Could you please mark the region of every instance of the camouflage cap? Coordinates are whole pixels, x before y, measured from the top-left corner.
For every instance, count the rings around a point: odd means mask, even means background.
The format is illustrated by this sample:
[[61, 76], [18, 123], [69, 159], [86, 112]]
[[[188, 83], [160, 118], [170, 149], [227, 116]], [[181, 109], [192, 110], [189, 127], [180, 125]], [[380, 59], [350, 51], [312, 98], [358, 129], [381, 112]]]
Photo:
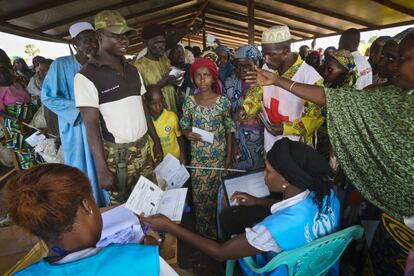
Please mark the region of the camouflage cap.
[[95, 26], [95, 30], [104, 29], [112, 33], [117, 34], [123, 34], [127, 32], [133, 31], [137, 31], [135, 29], [128, 27], [127, 23], [125, 19], [118, 11], [112, 10], [105, 10], [97, 13], [94, 20]]

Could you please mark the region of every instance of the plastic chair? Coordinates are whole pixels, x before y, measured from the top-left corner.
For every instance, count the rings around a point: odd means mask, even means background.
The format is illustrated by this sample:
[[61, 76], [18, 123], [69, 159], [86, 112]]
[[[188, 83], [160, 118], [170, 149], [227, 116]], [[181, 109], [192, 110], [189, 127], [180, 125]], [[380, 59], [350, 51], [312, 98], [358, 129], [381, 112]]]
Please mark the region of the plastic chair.
[[[302, 247], [293, 250], [281, 252], [272, 259], [263, 267], [259, 267], [256, 263], [253, 257], [246, 257], [241, 260], [248, 266], [250, 270], [258, 274], [272, 271], [282, 265], [287, 265], [287, 270], [289, 275], [294, 275], [298, 276], [303, 275], [324, 275], [338, 260], [350, 242], [354, 239], [360, 239], [363, 235], [364, 231], [362, 227], [357, 225], [345, 229], [315, 240]], [[227, 260], [226, 267], [226, 276], [232, 276], [233, 274], [235, 264], [235, 260]]]

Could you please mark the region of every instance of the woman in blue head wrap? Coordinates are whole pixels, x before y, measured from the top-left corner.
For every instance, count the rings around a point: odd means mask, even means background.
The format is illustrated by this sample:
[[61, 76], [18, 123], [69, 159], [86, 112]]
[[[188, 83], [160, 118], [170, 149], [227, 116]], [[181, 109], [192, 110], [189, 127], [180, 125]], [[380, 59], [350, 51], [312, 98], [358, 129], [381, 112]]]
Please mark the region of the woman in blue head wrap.
[[244, 82], [245, 74], [255, 66], [259, 66], [259, 62], [261, 58], [261, 53], [255, 46], [249, 45], [245, 45], [236, 50], [234, 60], [235, 69], [232, 75], [225, 80], [224, 87], [224, 93], [230, 100], [232, 104], [232, 114], [233, 118], [236, 122], [236, 135], [235, 135], [237, 142], [235, 146], [240, 148], [235, 149], [237, 159], [234, 165], [235, 168], [249, 170], [256, 169], [264, 166], [262, 154], [263, 150], [263, 126], [257, 117], [246, 120], [241, 120], [238, 115], [238, 111], [242, 104], [245, 96], [250, 87]]
[[234, 70], [234, 66], [232, 64], [230, 60], [230, 50], [225, 46], [221, 45], [217, 47], [216, 47], [214, 51], [217, 55], [218, 57], [217, 64], [219, 68], [219, 77], [222, 83], [224, 83], [225, 82], [227, 78], [231, 76]]

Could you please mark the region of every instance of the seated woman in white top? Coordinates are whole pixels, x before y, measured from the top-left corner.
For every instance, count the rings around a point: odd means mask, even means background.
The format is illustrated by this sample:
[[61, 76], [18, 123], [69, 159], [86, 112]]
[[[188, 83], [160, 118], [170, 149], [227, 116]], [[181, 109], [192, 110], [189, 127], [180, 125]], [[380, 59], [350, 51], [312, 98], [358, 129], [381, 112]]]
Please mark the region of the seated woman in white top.
[[[161, 214], [147, 218], [141, 217], [142, 221], [150, 225], [153, 229], [167, 231], [207, 254], [219, 260], [234, 259], [256, 255], [256, 259], [260, 264], [264, 264], [277, 254], [283, 251], [298, 248], [318, 238], [337, 231], [340, 220], [340, 204], [335, 194], [331, 188], [331, 183], [328, 177], [329, 171], [328, 164], [320, 154], [310, 147], [302, 143], [283, 138], [275, 143], [267, 155], [265, 174], [265, 181], [271, 192], [282, 192], [284, 200], [271, 206], [271, 215], [251, 228], [246, 228], [246, 232], [222, 244], [202, 237], [172, 222]], [[260, 199], [256, 199], [249, 195], [239, 193], [232, 198], [239, 201], [252, 201], [259, 204]], [[271, 275], [287, 275], [286, 267], [282, 266], [274, 271]], [[252, 272], [243, 266], [244, 273], [248, 275]]]
[[14, 222], [45, 241], [49, 249], [49, 255], [38, 262], [18, 272], [13, 275], [160, 275], [160, 265], [157, 247], [134, 244], [112, 244], [102, 249], [96, 248], [96, 244], [100, 239], [102, 228], [102, 220], [100, 212], [94, 200], [90, 184], [86, 176], [76, 168], [61, 164], [45, 164], [23, 172], [10, 180], [4, 189], [5, 198], [9, 206], [9, 212]]

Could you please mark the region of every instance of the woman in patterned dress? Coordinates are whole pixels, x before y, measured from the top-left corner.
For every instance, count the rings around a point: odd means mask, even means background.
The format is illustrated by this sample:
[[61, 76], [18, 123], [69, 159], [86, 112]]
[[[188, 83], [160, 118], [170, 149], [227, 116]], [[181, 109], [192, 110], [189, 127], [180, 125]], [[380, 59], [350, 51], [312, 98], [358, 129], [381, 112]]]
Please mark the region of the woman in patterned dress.
[[233, 117], [236, 122], [236, 131], [235, 136], [237, 144], [234, 149], [238, 156], [237, 161], [233, 166], [237, 169], [253, 170], [264, 167], [263, 150], [264, 129], [263, 125], [257, 116], [250, 119], [242, 120], [238, 114], [250, 86], [245, 83], [244, 78], [246, 72], [252, 70], [255, 66], [259, 66], [259, 61], [261, 58], [261, 53], [254, 45], [245, 45], [236, 50], [234, 59], [235, 69], [233, 74], [226, 79], [224, 87], [225, 87], [223, 94], [228, 97], [231, 102], [231, 112]]
[[[183, 106], [183, 116], [180, 122], [184, 135], [191, 141], [191, 165], [198, 167], [230, 167], [232, 158], [232, 144], [234, 128], [234, 123], [230, 114], [231, 103], [227, 98], [221, 95], [216, 65], [210, 59], [202, 58], [195, 61], [190, 69], [190, 75], [197, 87], [198, 91], [194, 96], [190, 96], [185, 99]], [[215, 170], [192, 169], [191, 174], [192, 179], [193, 199], [196, 216], [196, 227], [198, 232], [204, 236], [215, 239], [217, 235], [215, 219], [217, 202], [217, 191], [221, 181], [221, 171]], [[209, 143], [202, 140], [200, 135], [192, 131], [192, 127], [196, 127], [214, 134], [214, 138], [213, 143]]]

